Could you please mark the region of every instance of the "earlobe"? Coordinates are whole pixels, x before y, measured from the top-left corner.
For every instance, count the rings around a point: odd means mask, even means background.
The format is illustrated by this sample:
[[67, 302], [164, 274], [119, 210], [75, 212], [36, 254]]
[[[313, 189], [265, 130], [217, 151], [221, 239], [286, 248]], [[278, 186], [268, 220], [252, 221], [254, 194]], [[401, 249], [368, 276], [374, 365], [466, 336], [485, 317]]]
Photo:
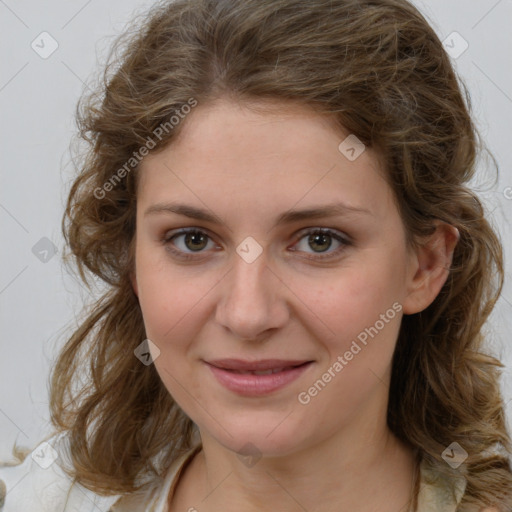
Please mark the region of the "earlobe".
[[413, 314], [424, 310], [433, 302], [441, 290], [448, 277], [453, 257], [453, 253], [460, 236], [458, 229], [446, 223], [436, 221], [436, 231], [425, 240], [412, 256], [411, 274], [408, 278], [408, 292], [403, 304], [404, 314]]

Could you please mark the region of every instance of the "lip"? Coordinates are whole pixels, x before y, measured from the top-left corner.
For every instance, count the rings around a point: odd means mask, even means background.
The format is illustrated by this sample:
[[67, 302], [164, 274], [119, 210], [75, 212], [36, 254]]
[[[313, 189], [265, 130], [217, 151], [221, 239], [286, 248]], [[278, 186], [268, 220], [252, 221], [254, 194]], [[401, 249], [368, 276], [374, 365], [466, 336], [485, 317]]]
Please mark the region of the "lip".
[[251, 361], [229, 358], [224, 359], [220, 359], [209, 361], [207, 363], [218, 368], [229, 370], [248, 371], [261, 371], [273, 369], [290, 367], [294, 366], [298, 366], [311, 361], [305, 360], [266, 359], [262, 360]]
[[[271, 359], [256, 361], [246, 361], [234, 359], [224, 359], [207, 362], [205, 362], [218, 382], [231, 391], [244, 396], [259, 396], [268, 394], [281, 389], [295, 380], [306, 371], [313, 363], [313, 361], [301, 360], [285, 360]], [[283, 369], [274, 373], [259, 375], [239, 372], [278, 370]]]

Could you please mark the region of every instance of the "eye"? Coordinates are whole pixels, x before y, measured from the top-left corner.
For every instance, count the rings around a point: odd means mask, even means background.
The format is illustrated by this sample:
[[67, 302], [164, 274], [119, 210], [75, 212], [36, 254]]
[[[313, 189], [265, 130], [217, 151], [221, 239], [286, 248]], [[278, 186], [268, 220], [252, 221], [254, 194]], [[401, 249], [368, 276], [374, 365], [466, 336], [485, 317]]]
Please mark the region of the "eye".
[[[329, 258], [337, 255], [347, 246], [352, 245], [349, 239], [336, 231], [325, 228], [315, 228], [302, 233], [302, 235], [295, 247], [299, 250], [313, 255], [306, 258], [315, 259]], [[336, 246], [334, 250], [329, 251], [334, 244]], [[312, 249], [312, 253], [307, 250], [308, 248]], [[290, 249], [293, 251], [298, 250], [296, 249]]]
[[[313, 228], [301, 233], [298, 242], [288, 250], [293, 252], [298, 251], [310, 254], [305, 258], [318, 260], [326, 259], [338, 256], [346, 247], [351, 245], [351, 241], [344, 235], [336, 231], [325, 228]], [[203, 230], [196, 228], [190, 228], [186, 229], [182, 229], [176, 232], [166, 233], [162, 239], [162, 242], [168, 251], [180, 259], [187, 260], [193, 259], [199, 257], [204, 253], [217, 247], [210, 236]], [[334, 250], [329, 250], [335, 245]], [[312, 252], [307, 250], [312, 248]]]
[[189, 229], [183, 229], [170, 235], [167, 234], [162, 241], [170, 252], [184, 259], [189, 259], [194, 258], [194, 254], [205, 252], [205, 249], [211, 249], [217, 246], [206, 233], [196, 228]]

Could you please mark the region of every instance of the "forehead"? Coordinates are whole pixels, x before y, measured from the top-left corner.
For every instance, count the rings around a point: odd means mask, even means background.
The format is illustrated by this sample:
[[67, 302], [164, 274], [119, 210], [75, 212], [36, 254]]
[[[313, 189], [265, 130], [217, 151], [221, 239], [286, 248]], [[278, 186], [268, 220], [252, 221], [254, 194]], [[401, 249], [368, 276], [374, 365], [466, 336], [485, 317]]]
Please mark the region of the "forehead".
[[[299, 201], [303, 207], [308, 203], [331, 202], [339, 199], [348, 204], [365, 206], [374, 209], [376, 214], [383, 214], [388, 206], [391, 192], [385, 180], [378, 153], [367, 147], [355, 159], [347, 158], [353, 154], [344, 152], [347, 144], [353, 144], [353, 135], [338, 127], [331, 118], [316, 112], [307, 106], [292, 104], [276, 105], [269, 102], [249, 106], [224, 100], [210, 104], [197, 106], [184, 120], [178, 137], [165, 149], [144, 159], [140, 168], [139, 201], [144, 204], [187, 196], [196, 203], [202, 199], [220, 200], [240, 207], [263, 211], [271, 205], [291, 206]], [[355, 147], [358, 153], [362, 147]]]

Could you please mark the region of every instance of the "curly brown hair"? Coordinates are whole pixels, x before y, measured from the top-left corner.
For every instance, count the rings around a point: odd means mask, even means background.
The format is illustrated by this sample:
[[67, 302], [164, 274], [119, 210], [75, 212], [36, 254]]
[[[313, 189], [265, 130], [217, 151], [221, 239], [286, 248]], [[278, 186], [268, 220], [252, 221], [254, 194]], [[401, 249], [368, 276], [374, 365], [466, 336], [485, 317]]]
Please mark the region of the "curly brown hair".
[[[500, 294], [503, 280], [502, 246], [485, 216], [481, 202], [467, 184], [475, 172], [477, 151], [484, 148], [470, 115], [470, 97], [433, 29], [417, 9], [405, 0], [181, 0], [159, 3], [119, 39], [96, 93], [82, 97], [77, 113], [80, 135], [90, 144], [70, 191], [62, 227], [66, 241], [83, 282], [99, 277], [109, 288], [90, 309], [59, 355], [51, 375], [51, 419], [57, 430], [68, 432], [73, 468], [67, 469], [82, 485], [102, 494], [131, 492], [156, 475], [162, 475], [174, 460], [193, 445], [194, 425], [168, 393], [153, 365], [143, 366], [133, 352], [146, 336], [140, 307], [129, 277], [134, 267], [134, 239], [138, 173], [136, 162], [126, 165], [151, 138], [153, 152], [170, 145], [186, 121], [164, 132], [158, 129], [192, 99], [203, 105], [226, 95], [242, 102], [263, 99], [299, 102], [329, 116], [368, 146], [379, 150], [411, 245], [433, 231], [436, 219], [455, 226], [460, 234], [449, 276], [436, 300], [423, 312], [403, 317], [394, 355], [388, 405], [388, 426], [397, 437], [415, 447], [445, 475], [462, 472], [468, 484], [459, 511], [473, 511], [491, 505], [508, 511], [512, 497], [511, 445], [499, 386], [500, 362], [484, 353], [482, 328]], [[456, 440], [470, 456], [456, 471], [442, 460], [442, 451]]]

